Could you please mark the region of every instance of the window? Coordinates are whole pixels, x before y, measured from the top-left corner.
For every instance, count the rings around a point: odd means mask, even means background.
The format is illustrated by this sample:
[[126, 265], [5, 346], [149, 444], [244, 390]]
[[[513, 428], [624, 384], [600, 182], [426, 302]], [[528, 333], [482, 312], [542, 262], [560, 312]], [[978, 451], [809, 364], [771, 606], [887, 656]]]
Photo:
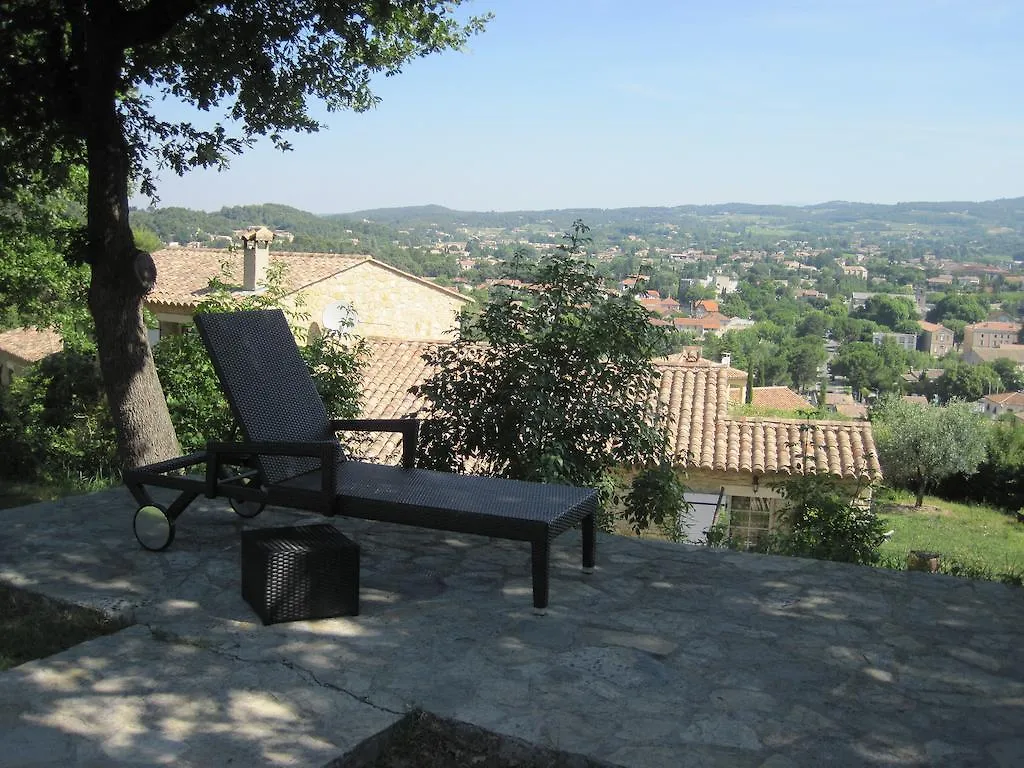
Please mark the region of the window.
[[732, 496], [730, 500], [730, 535], [734, 540], [745, 543], [749, 546], [753, 546], [764, 538], [770, 532], [772, 521], [772, 501], [761, 497], [743, 496]]
[[163, 338], [167, 336], [180, 335], [183, 331], [183, 327], [181, 323], [161, 321], [159, 323], [159, 338]]

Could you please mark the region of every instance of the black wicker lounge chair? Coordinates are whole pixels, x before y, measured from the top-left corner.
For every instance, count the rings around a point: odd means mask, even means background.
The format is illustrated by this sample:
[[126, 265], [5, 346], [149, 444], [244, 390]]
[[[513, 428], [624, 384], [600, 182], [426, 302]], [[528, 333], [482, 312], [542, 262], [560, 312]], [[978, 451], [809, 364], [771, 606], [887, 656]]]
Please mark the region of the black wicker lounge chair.
[[[197, 496], [226, 497], [237, 514], [251, 518], [269, 504], [318, 512], [531, 542], [534, 608], [543, 610], [548, 604], [549, 547], [554, 537], [582, 522], [584, 572], [594, 568], [597, 492], [592, 489], [438, 472], [414, 467], [419, 422], [412, 419], [378, 420], [330, 420], [282, 312], [277, 309], [196, 316], [196, 324], [245, 440], [233, 443], [208, 443], [207, 450], [126, 472], [125, 483], [139, 504], [134, 521], [135, 535], [143, 547], [159, 552], [173, 542], [176, 520]], [[403, 456], [401, 467], [348, 460], [335, 434], [345, 430], [401, 432]], [[179, 496], [166, 508], [154, 502], [145, 486], [179, 489]], [[186, 473], [205, 464], [203, 477]]]

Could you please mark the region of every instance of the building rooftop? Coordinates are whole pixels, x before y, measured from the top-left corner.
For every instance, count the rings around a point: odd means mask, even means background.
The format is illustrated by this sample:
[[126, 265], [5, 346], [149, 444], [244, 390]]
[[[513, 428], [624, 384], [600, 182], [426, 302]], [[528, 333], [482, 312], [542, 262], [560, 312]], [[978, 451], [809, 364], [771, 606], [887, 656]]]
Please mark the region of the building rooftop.
[[1005, 408], [1024, 408], [1024, 392], [1004, 392], [1002, 393], [985, 395], [980, 400]]
[[[236, 291], [241, 293], [243, 256], [242, 250], [168, 248], [152, 253], [157, 269], [157, 282], [146, 298], [147, 303], [190, 309], [199, 305], [209, 295], [209, 283], [212, 278], [221, 279]], [[368, 255], [342, 255], [283, 251], [270, 253], [270, 265], [279, 262], [285, 264], [284, 286], [288, 292], [295, 292], [304, 287], [367, 263], [389, 270], [466, 302], [471, 299], [455, 291], [418, 276], [412, 275], [379, 261]], [[222, 267], [227, 264], [227, 278], [222, 275]]]
[[665, 410], [671, 450], [684, 467], [709, 471], [724, 471], [756, 474], [775, 473], [788, 475], [826, 473], [849, 479], [877, 480], [882, 477], [870, 423], [755, 417], [732, 418], [729, 414], [729, 382], [724, 369], [692, 369], [673, 367], [663, 369], [657, 398]]
[[[730, 382], [744, 381], [747, 373], [706, 360], [688, 361], [685, 352], [655, 362], [660, 375], [656, 397], [664, 412], [669, 433], [670, 449], [682, 466], [696, 470], [793, 474], [827, 472], [848, 479], [880, 480], [881, 474], [870, 424], [835, 421], [729, 416]], [[372, 359], [362, 378], [363, 418], [400, 418], [421, 414], [427, 403], [407, 393], [408, 388], [425, 380], [431, 374], [421, 356], [433, 344], [372, 340]], [[400, 454], [398, 437], [382, 435], [360, 444], [355, 450], [359, 456], [394, 463]], [[792, 393], [807, 408], [811, 404]]]
[[18, 328], [0, 332], [0, 351], [5, 352], [25, 364], [36, 362], [63, 349], [63, 343], [59, 334], [49, 329], [27, 328]]
[[752, 405], [756, 407], [783, 410], [793, 410], [808, 409], [813, 407], [809, 400], [788, 387], [781, 386], [752, 387]]

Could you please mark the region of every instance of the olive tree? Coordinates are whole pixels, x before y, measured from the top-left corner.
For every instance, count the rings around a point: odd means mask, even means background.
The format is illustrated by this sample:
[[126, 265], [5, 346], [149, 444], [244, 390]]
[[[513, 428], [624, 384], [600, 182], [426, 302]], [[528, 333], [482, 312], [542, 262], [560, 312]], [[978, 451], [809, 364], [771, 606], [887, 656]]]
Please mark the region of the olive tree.
[[[152, 257], [135, 246], [129, 222], [129, 188], [136, 181], [145, 195], [156, 193], [150, 168], [158, 164], [181, 174], [193, 167], [221, 167], [261, 136], [286, 149], [288, 131], [314, 132], [323, 126], [310, 114], [309, 101], [321, 103], [329, 110], [366, 110], [376, 103], [370, 80], [375, 73], [394, 74], [414, 58], [460, 46], [486, 22], [474, 16], [463, 22], [454, 16], [461, 0], [293, 0], [273, 3], [260, 0], [5, 0], [0, 25], [0, 91], [4, 94], [0, 120], [0, 189], [21, 187], [31, 177], [44, 177], [57, 188], [65, 185], [73, 167], [87, 168], [85, 261], [90, 265], [88, 304], [94, 322], [100, 367], [124, 465], [133, 466], [174, 456], [180, 449], [159, 384], [142, 317], [142, 301], [156, 279]], [[210, 126], [164, 120], [157, 109], [163, 99], [186, 102], [221, 119]]]
[[986, 457], [988, 436], [986, 421], [968, 402], [954, 400], [943, 406], [914, 403], [897, 396], [883, 398], [871, 411], [874, 435], [884, 475], [893, 483], [906, 486], [916, 493], [916, 506], [921, 507], [925, 493], [944, 478], [956, 474], [972, 476]]

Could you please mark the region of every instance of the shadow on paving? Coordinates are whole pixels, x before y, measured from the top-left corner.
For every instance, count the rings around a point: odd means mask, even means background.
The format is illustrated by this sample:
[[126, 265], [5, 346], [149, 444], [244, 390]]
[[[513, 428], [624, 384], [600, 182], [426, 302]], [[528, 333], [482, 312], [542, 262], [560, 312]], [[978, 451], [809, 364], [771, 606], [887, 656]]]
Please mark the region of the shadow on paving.
[[553, 547], [550, 610], [546, 617], [532, 615], [529, 545], [338, 518], [333, 523], [362, 546], [361, 616], [263, 627], [240, 597], [239, 533], [244, 525], [286, 525], [320, 518], [274, 510], [244, 524], [218, 503], [198, 503], [181, 518], [176, 543], [164, 554], [141, 552], [131, 535], [132, 504], [126, 492], [111, 492], [2, 512], [0, 579], [133, 618], [134, 627], [0, 675], [0, 739], [20, 763], [82, 765], [179, 764], [325, 765], [419, 709], [547, 748], [629, 766], [746, 765], [1024, 765], [1024, 655], [1018, 651], [1024, 592], [998, 584], [604, 536], [599, 539], [597, 573], [580, 575], [578, 534], [565, 534]]

